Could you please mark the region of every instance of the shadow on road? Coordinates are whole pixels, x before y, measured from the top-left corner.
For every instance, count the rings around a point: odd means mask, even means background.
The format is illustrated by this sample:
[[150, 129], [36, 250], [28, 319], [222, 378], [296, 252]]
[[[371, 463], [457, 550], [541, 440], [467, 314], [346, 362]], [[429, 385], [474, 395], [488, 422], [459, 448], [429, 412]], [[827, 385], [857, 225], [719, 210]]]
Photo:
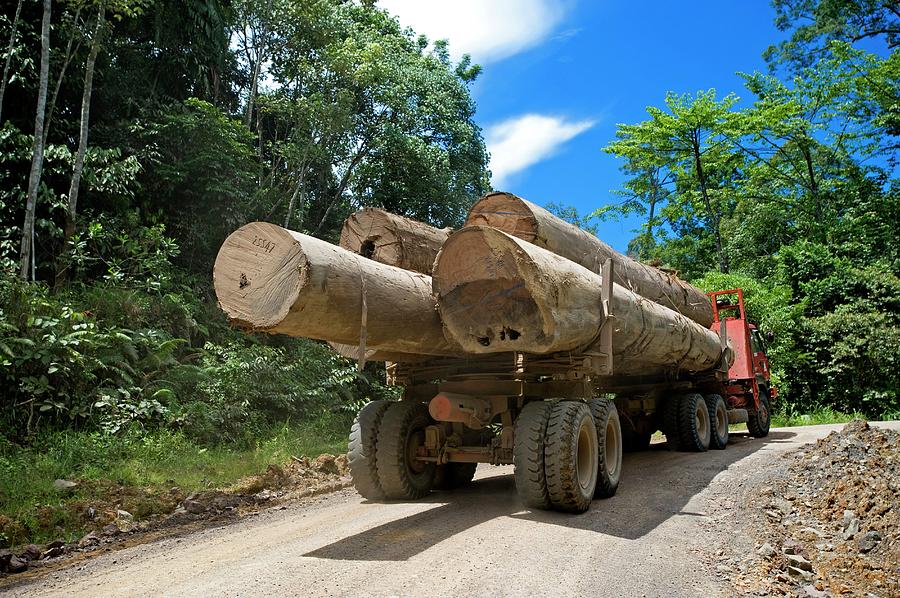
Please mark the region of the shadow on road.
[[652, 445], [649, 451], [624, 455], [623, 474], [617, 494], [613, 498], [594, 501], [589, 511], [580, 515], [526, 510], [516, 496], [513, 475], [504, 474], [478, 479], [469, 487], [451, 492], [434, 493], [423, 501], [441, 505], [419, 513], [381, 525], [309, 552], [305, 556], [329, 559], [403, 561], [461, 532], [498, 517], [508, 517], [592, 531], [628, 539], [641, 538], [673, 515], [704, 516], [701, 514], [682, 510], [691, 498], [709, 485], [713, 478], [732, 464], [773, 443], [787, 442], [797, 434], [786, 431], [773, 431], [766, 439], [758, 439], [734, 433], [727, 450], [698, 453], [669, 452], [664, 444]]

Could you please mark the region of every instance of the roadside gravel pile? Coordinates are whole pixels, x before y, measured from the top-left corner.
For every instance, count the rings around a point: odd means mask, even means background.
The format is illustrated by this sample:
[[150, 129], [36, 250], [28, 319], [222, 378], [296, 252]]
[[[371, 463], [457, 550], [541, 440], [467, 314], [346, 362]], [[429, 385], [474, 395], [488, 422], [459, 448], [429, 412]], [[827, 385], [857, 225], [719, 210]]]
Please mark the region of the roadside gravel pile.
[[[65, 504], [66, 515], [81, 520], [88, 533], [78, 540], [67, 542], [61, 539], [43, 545], [31, 544], [14, 549], [0, 549], [0, 578], [53, 564], [65, 559], [136, 544], [187, 529], [237, 518], [292, 499], [298, 499], [335, 491], [351, 485], [346, 455], [323, 454], [313, 459], [295, 457], [282, 466], [270, 465], [264, 473], [243, 479], [233, 487], [186, 494], [181, 488], [173, 487], [167, 492], [151, 494], [140, 488], [120, 486], [111, 482], [57, 480], [56, 486], [70, 494], [90, 486], [93, 495], [99, 494], [104, 498], [86, 501], [70, 501]], [[97, 493], [99, 484], [109, 486]]]
[[842, 430], [784, 457], [789, 460], [787, 475], [764, 488], [751, 504], [763, 512], [765, 521], [755, 535], [759, 540], [755, 566], [734, 581], [738, 587], [755, 590], [758, 595], [836, 596], [845, 595], [876, 597], [900, 596], [900, 433], [871, 427], [866, 422], [855, 420]]

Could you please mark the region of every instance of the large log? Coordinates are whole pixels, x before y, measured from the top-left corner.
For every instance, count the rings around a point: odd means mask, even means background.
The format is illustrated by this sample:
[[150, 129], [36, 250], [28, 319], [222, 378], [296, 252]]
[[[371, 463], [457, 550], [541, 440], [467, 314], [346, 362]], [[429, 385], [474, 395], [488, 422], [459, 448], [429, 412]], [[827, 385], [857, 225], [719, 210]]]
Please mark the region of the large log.
[[418, 221], [393, 214], [377, 208], [365, 208], [349, 216], [343, 224], [340, 240], [340, 246], [352, 252], [382, 263], [425, 274], [431, 274], [435, 257], [450, 233], [450, 229], [439, 229]]
[[706, 328], [710, 326], [713, 320], [712, 310], [709, 298], [700, 290], [673, 275], [625, 256], [587, 232], [557, 217], [541, 207], [512, 194], [499, 192], [486, 195], [472, 207], [465, 226], [484, 225], [496, 228], [567, 258], [598, 274], [604, 261], [609, 258], [614, 259], [614, 282], [655, 302], [681, 313]]
[[[415, 363], [427, 360], [430, 356], [384, 351], [367, 347], [364, 356], [364, 362], [374, 361]], [[329, 346], [337, 353], [346, 358], [356, 361], [360, 360], [360, 353], [358, 344], [353, 345], [329, 342]]]
[[252, 330], [318, 339], [349, 345], [359, 345], [363, 326], [366, 347], [391, 352], [438, 355], [460, 354], [460, 349], [445, 338], [431, 291], [431, 277], [372, 261], [324, 241], [267, 223], [255, 222], [241, 227], [227, 238], [220, 249], [214, 267], [214, 284], [220, 307], [235, 325]]
[[[463, 228], [450, 236], [437, 258], [432, 279], [446, 333], [470, 353], [486, 353], [513, 351], [542, 354], [567, 351], [597, 351], [600, 347], [600, 330], [606, 316], [601, 301], [602, 276], [558, 255], [493, 228], [476, 226]], [[681, 314], [648, 300], [617, 284], [613, 284], [611, 298], [613, 370], [617, 374], [646, 374], [669, 370], [706, 371], [720, 365], [723, 353], [717, 335]]]

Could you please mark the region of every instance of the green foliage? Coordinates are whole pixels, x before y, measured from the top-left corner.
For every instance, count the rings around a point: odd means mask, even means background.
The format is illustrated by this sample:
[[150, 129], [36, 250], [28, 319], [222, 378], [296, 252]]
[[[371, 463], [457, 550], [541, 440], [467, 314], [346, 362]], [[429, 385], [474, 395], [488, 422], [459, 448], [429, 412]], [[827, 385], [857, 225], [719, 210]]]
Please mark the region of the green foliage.
[[[99, 511], [125, 509], [140, 519], [152, 514], [169, 512], [177, 506], [179, 498], [170, 493], [172, 486], [179, 487], [180, 496], [213, 488], [228, 488], [248, 476], [263, 474], [270, 465], [279, 466], [296, 456], [314, 457], [323, 453], [339, 453], [346, 450], [346, 436], [353, 416], [340, 411], [259, 430], [253, 442], [244, 447], [224, 446], [205, 446], [182, 431], [163, 429], [148, 431], [129, 429], [118, 435], [67, 430], [37, 435], [29, 447], [21, 447], [0, 436], [0, 547], [61, 539], [76, 541], [98, 524], [85, 514], [87, 503]], [[79, 488], [70, 496], [62, 496], [52, 487], [55, 479], [79, 480]]]
[[796, 74], [790, 81], [758, 73], [743, 75], [754, 104], [739, 108], [731, 95], [719, 102], [711, 91], [694, 96], [666, 95], [665, 109], [649, 107], [650, 120], [634, 125], [619, 125], [616, 140], [605, 149], [623, 159], [623, 171], [629, 178], [620, 192], [621, 203], [600, 207], [593, 215], [604, 218], [635, 214], [646, 217], [629, 249], [636, 256], [672, 267], [707, 290], [743, 288], [751, 318], [776, 335], [770, 351], [775, 382], [784, 405], [804, 413], [826, 408], [838, 412], [860, 412], [872, 417], [896, 412], [900, 388], [896, 358], [900, 326], [900, 259], [895, 235], [900, 223], [897, 166], [897, 99], [900, 88], [900, 52], [893, 49], [884, 57], [852, 47], [860, 39], [881, 35], [892, 49], [897, 41], [897, 11], [882, 3], [835, 0], [777, 0], [778, 27], [793, 31], [791, 38], [768, 54]]
[[240, 339], [221, 345], [207, 343], [200, 364], [206, 375], [195, 384], [188, 380], [187, 391], [180, 394], [187, 398], [173, 408], [173, 422], [181, 427], [192, 437], [207, 443], [226, 442], [241, 443], [252, 442], [258, 431], [276, 422], [301, 421], [334, 412], [354, 413], [359, 401], [366, 402], [374, 398], [386, 398], [393, 393], [367, 376], [360, 377], [354, 364], [337, 355], [322, 343], [301, 338], [278, 347], [255, 343], [249, 344]]
[[113, 432], [132, 421], [159, 422], [167, 411], [163, 403], [168, 390], [163, 376], [171, 369], [181, 367], [174, 353], [182, 342], [153, 329], [135, 331], [98, 322], [89, 312], [53, 295], [42, 285], [21, 283], [17, 279], [4, 276], [0, 282], [0, 379], [6, 391], [0, 418], [6, 433], [14, 437], [23, 438], [38, 430], [56, 427], [99, 427]]
[[[717, 262], [721, 272], [729, 272], [729, 257], [722, 235], [722, 219], [734, 212], [734, 190], [739, 178], [736, 174], [741, 159], [728, 150], [727, 142], [735, 133], [730, 111], [739, 98], [732, 94], [718, 101], [715, 89], [693, 95], [666, 94], [666, 110], [651, 107], [647, 109], [651, 119], [635, 125], [618, 125], [616, 134], [617, 140], [603, 150], [624, 159], [623, 170], [631, 176], [621, 193], [626, 199], [623, 204], [603, 207], [594, 212], [595, 216], [607, 216], [611, 214], [650, 213], [636, 251], [645, 258], [655, 257], [689, 275], [705, 271]], [[664, 237], [668, 233], [659, 226], [661, 221], [680, 238], [706, 237], [712, 240], [715, 261], [711, 261], [695, 247], [679, 255], [701, 256], [708, 259], [696, 264], [688, 264], [661, 252], [651, 256], [651, 248], [665, 248], [656, 243], [655, 234]]]
[[790, 33], [790, 37], [777, 45], [769, 47], [763, 56], [774, 65], [807, 67], [815, 63], [826, 51], [828, 42], [837, 40], [853, 43], [872, 38], [880, 39], [891, 49], [900, 46], [900, 11], [894, 3], [877, 0], [772, 0], [776, 15], [775, 24], [779, 30]]
[[135, 125], [133, 132], [143, 145], [138, 155], [143, 166], [142, 185], [150, 209], [166, 215], [171, 231], [181, 242], [188, 265], [208, 271], [218, 247], [229, 233], [249, 220], [251, 214], [250, 201], [254, 192], [254, 183], [257, 172], [253, 147], [255, 137], [241, 122], [228, 116], [212, 104], [196, 99], [189, 99], [182, 105], [161, 111], [151, 121]]

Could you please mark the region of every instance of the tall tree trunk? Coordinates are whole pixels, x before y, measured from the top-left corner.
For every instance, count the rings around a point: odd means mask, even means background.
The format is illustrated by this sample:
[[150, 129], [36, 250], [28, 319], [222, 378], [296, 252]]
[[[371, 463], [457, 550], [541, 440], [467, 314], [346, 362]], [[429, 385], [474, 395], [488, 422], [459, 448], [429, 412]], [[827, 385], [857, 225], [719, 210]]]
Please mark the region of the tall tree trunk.
[[67, 43], [60, 71], [55, 83], [53, 92], [50, 97], [46, 112], [42, 143], [46, 147], [48, 137], [52, 119], [54, 115], [56, 103], [60, 89], [69, 65], [72, 59], [79, 49], [81, 44], [80, 40], [75, 46], [74, 52], [72, 47], [78, 30], [78, 19], [82, 8], [79, 6], [73, 18], [72, 32]]
[[30, 267], [32, 281], [34, 277], [33, 257], [34, 247], [34, 231], [36, 204], [42, 170], [44, 153], [43, 132], [48, 87], [51, 7], [52, 0], [43, 0], [43, 12], [41, 34], [41, 55], [39, 87], [35, 120], [33, 156], [29, 177], [25, 216], [20, 255], [20, 277], [24, 280], [28, 280]]
[[[68, 197], [68, 207], [65, 218], [64, 233], [65, 237], [63, 251], [65, 250], [75, 233], [77, 206], [80, 184], [88, 141], [91, 96], [94, 71], [96, 59], [99, 52], [105, 19], [105, 7], [101, 4], [98, 10], [95, 29], [90, 50], [86, 64], [81, 109], [79, 142]], [[61, 282], [64, 275], [64, 269], [59, 268], [57, 272], [57, 285]]]
[[23, 3], [23, 0], [18, 0], [18, 2], [11, 29], [9, 42], [7, 49], [2, 82], [0, 82], [0, 123], [2, 123], [2, 113], [3, 101], [7, 84], [13, 48], [14, 49], [18, 23]]
[[714, 235], [721, 273], [729, 273], [729, 262], [725, 252], [720, 227], [720, 219], [719, 215], [713, 208], [709, 195], [702, 164], [699, 140], [695, 138], [693, 141], [693, 156], [697, 173], [698, 183], [707, 214], [714, 231]]

